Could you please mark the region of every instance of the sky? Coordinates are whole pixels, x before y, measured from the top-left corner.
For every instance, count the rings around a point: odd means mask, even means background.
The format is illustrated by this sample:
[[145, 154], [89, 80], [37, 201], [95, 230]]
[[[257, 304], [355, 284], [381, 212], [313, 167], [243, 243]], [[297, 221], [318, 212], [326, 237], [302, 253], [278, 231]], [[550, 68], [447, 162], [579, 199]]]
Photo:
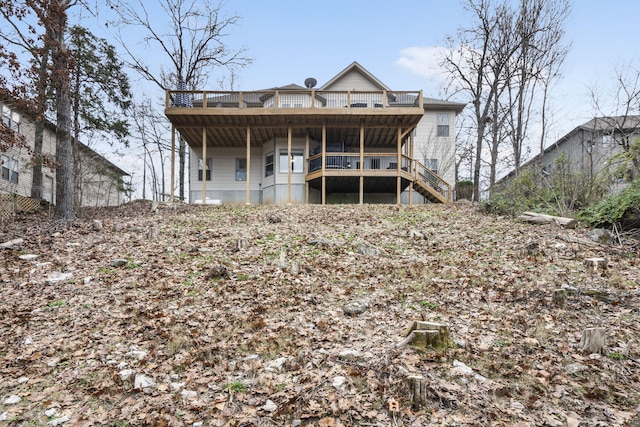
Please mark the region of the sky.
[[[241, 70], [236, 90], [255, 90], [294, 83], [302, 85], [306, 77], [315, 77], [320, 86], [355, 60], [393, 90], [424, 90], [425, 97], [448, 98], [443, 92], [443, 78], [436, 54], [445, 44], [446, 36], [455, 36], [457, 30], [469, 21], [469, 16], [458, 0], [399, 0], [395, 1], [327, 0], [323, 2], [278, 0], [228, 0], [227, 8], [243, 18], [233, 35], [234, 46], [245, 47], [253, 63]], [[573, 0], [571, 16], [565, 26], [567, 42], [571, 47], [552, 98], [552, 110], [558, 117], [553, 120], [557, 139], [593, 116], [594, 110], [589, 93], [590, 88], [599, 87], [605, 94], [610, 93], [615, 70], [639, 59], [640, 49], [637, 19], [640, 14], [640, 2], [633, 0]], [[468, 100], [458, 97], [451, 100], [463, 102]]]
[[[468, 101], [461, 97], [448, 98], [443, 91], [443, 75], [439, 68], [436, 53], [444, 46], [446, 38], [471, 21], [460, 0], [322, 0], [225, 0], [224, 12], [241, 17], [239, 24], [230, 30], [226, 41], [232, 49], [246, 49], [246, 56], [252, 58], [252, 63], [239, 71], [233, 90], [257, 90], [295, 83], [303, 86], [306, 77], [314, 77], [322, 85], [355, 60], [390, 88], [396, 90], [423, 90], [426, 96], [462, 102]], [[566, 41], [571, 46], [562, 71], [562, 78], [557, 82], [551, 98], [552, 123], [548, 141], [555, 141], [596, 114], [589, 92], [593, 88], [605, 96], [613, 93], [613, 81], [616, 69], [634, 62], [640, 64], [637, 19], [640, 14], [640, 3], [635, 0], [573, 0], [571, 18], [565, 23]], [[143, 58], [154, 59], [157, 54], [133, 34], [129, 38], [133, 47]], [[215, 84], [219, 76], [212, 76], [206, 89], [219, 89]], [[140, 90], [148, 95], [163, 98], [163, 94]], [[158, 5], [155, 1], [145, 0], [148, 5]]]

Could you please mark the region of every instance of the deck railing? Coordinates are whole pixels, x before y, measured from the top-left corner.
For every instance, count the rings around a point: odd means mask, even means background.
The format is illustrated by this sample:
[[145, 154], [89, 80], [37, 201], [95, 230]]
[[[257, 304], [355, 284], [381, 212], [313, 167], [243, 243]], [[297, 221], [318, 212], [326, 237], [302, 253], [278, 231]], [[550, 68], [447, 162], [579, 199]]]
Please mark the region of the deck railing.
[[232, 108], [242, 109], [246, 108], [285, 109], [296, 108], [300, 109], [385, 108], [399, 108], [416, 107], [423, 108], [423, 98], [422, 91], [326, 91], [325, 90], [274, 90], [243, 92], [221, 91], [186, 91], [170, 90], [166, 91], [166, 108]]
[[417, 161], [414, 161], [415, 175], [416, 180], [423, 184], [432, 188], [448, 200], [452, 200], [451, 185], [424, 165]]
[[[419, 162], [405, 155], [401, 156], [400, 170], [398, 170], [398, 153], [364, 153], [361, 159], [360, 153], [327, 152], [324, 158], [324, 171], [329, 171], [333, 175], [337, 172], [343, 176], [358, 176], [362, 172], [373, 172], [373, 176], [398, 176], [398, 173], [403, 174], [408, 179], [412, 179], [420, 185], [431, 188], [447, 200], [451, 200], [451, 185], [434, 172]], [[323, 170], [323, 157], [320, 153], [307, 158], [307, 173], [311, 174]], [[363, 163], [361, 168], [361, 160]]]

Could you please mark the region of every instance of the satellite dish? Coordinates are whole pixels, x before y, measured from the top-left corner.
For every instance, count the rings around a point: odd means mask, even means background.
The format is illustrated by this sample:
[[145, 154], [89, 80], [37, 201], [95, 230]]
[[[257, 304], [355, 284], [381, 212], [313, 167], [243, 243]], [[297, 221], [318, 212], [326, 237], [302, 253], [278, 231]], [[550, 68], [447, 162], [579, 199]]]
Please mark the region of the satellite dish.
[[306, 87], [310, 89], [316, 86], [317, 82], [318, 81], [314, 78], [310, 77], [306, 79], [305, 79], [304, 83]]

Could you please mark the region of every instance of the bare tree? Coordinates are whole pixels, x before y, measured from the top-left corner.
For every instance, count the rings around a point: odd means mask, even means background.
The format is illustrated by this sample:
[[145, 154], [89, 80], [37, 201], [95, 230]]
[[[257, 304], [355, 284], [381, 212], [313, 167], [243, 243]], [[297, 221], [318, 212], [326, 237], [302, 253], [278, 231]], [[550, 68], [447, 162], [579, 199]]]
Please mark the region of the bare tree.
[[470, 99], [473, 108], [472, 115], [476, 132], [473, 177], [474, 186], [473, 197], [476, 201], [480, 199], [480, 185], [483, 147], [488, 125], [492, 121], [491, 114], [494, 99], [499, 96], [502, 86], [503, 71], [514, 48], [504, 42], [505, 33], [504, 20], [510, 16], [507, 2], [496, 4], [491, 0], [465, 0], [464, 6], [474, 20], [470, 27], [458, 29], [457, 39], [449, 37], [448, 42], [449, 48], [445, 53], [443, 65], [450, 75], [449, 89]]
[[[144, 166], [143, 177], [143, 198], [146, 198], [146, 190], [147, 182], [150, 183], [153, 200], [165, 200], [167, 195], [173, 193], [174, 189], [174, 183], [169, 183], [169, 194], [166, 190], [165, 164], [167, 155], [170, 151], [170, 141], [166, 141], [166, 137], [169, 133], [166, 120], [162, 114], [153, 109], [150, 103], [135, 105], [133, 109], [133, 125], [140, 144], [143, 148], [143, 162]], [[147, 169], [150, 175], [150, 181], [147, 177]]]
[[[537, 100], [542, 103], [542, 135], [546, 133], [544, 111], [547, 106], [548, 87], [559, 74], [559, 70], [568, 52], [568, 46], [563, 43], [564, 33], [563, 25], [570, 12], [570, 6], [567, 0], [520, 0], [520, 6], [513, 30], [516, 40], [515, 60], [505, 69], [506, 73], [505, 82], [508, 89], [506, 103], [508, 134], [511, 143], [514, 167], [517, 173], [522, 163], [525, 153], [525, 146], [533, 113], [532, 109]], [[541, 145], [545, 145], [542, 138]]]
[[[473, 179], [474, 183], [474, 199], [479, 201], [482, 164], [486, 162], [489, 167], [489, 187], [495, 183], [498, 163], [504, 142], [510, 142], [514, 166], [519, 169], [525, 153], [524, 146], [528, 133], [533, 109], [539, 101], [540, 87], [547, 87], [555, 76], [568, 50], [560, 43], [564, 34], [562, 25], [569, 12], [568, 0], [520, 0], [516, 9], [511, 6], [513, 2], [506, 0], [464, 0], [465, 8], [472, 17], [471, 25], [459, 30], [456, 39], [449, 38], [449, 50], [444, 54], [443, 64], [449, 73], [449, 89], [471, 99], [476, 138]], [[484, 160], [483, 155], [483, 146], [486, 140], [491, 158]], [[547, 91], [543, 89], [542, 94], [546, 97]], [[547, 109], [545, 97], [543, 104]]]
[[[238, 24], [239, 17], [234, 15], [228, 16], [223, 13], [223, 3], [214, 4], [209, 0], [160, 0], [154, 7], [160, 7], [166, 19], [158, 19], [157, 13], [151, 18], [143, 1], [115, 0], [107, 0], [108, 4], [115, 9], [122, 21], [110, 25], [123, 26], [131, 26], [140, 28], [145, 32], [144, 40], [146, 44], [157, 52], [161, 51], [170, 67], [152, 68], [141, 56], [132, 50], [126, 39], [119, 33], [120, 42], [127, 53], [129, 66], [144, 78], [163, 90], [180, 88], [195, 89], [205, 85], [210, 77], [216, 75], [216, 70], [221, 68], [226, 72], [234, 72], [235, 68], [247, 65], [251, 61], [244, 56], [244, 49], [231, 50], [226, 43], [229, 29]], [[184, 201], [186, 144], [181, 138], [179, 144], [179, 197]]]
[[610, 136], [621, 148], [637, 173], [640, 173], [640, 131], [640, 66], [631, 63], [615, 69], [615, 86], [612, 96], [608, 99], [596, 89], [590, 89], [591, 99], [599, 120], [611, 129]]

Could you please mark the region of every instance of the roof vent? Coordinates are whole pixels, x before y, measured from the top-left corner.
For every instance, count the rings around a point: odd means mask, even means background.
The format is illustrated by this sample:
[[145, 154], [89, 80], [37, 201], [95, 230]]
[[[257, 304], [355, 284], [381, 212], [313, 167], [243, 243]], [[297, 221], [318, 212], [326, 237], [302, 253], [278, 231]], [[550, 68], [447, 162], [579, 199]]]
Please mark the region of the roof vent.
[[310, 77], [306, 79], [305, 79], [304, 83], [306, 87], [310, 89], [316, 86], [317, 82], [318, 81], [314, 78]]

